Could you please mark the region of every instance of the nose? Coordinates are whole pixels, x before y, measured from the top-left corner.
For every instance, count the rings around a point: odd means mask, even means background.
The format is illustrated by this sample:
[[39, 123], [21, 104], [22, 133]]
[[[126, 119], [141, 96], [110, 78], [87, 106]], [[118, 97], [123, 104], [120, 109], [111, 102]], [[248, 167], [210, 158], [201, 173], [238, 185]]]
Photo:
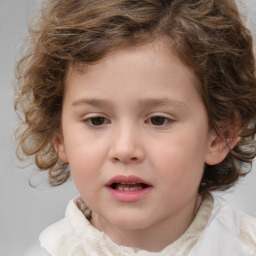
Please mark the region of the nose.
[[118, 131], [113, 131], [114, 134], [113, 134], [110, 151], [109, 152], [109, 159], [113, 162], [118, 162], [126, 164], [133, 163], [139, 163], [143, 161], [144, 159], [144, 154], [143, 147], [141, 143], [141, 139], [139, 133], [135, 131], [136, 130], [128, 127], [123, 128], [125, 129], [118, 129]]

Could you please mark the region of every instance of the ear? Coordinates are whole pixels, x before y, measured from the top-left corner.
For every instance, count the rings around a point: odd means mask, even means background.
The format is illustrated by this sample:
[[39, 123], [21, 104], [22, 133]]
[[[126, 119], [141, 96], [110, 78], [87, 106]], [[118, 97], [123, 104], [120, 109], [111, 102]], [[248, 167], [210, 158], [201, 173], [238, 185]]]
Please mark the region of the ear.
[[69, 162], [68, 159], [66, 152], [64, 141], [63, 135], [59, 133], [55, 133], [53, 137], [52, 142], [53, 145], [55, 150], [59, 157], [62, 162], [67, 163]]
[[205, 159], [205, 163], [209, 165], [215, 165], [221, 163], [232, 149], [235, 147], [240, 140], [241, 139], [238, 135], [237, 129], [233, 129], [223, 134], [223, 136], [219, 135], [215, 132], [212, 132], [210, 135], [209, 143]]

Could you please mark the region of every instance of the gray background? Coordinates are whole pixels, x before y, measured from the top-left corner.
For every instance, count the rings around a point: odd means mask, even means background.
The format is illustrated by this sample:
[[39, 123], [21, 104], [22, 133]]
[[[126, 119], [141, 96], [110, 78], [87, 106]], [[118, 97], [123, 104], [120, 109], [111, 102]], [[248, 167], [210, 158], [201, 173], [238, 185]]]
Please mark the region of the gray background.
[[[40, 6], [41, 0], [0, 0], [0, 86], [1, 90], [0, 97], [0, 161], [1, 165], [0, 188], [0, 255], [13, 256], [19, 256], [23, 255], [26, 249], [36, 242], [40, 231], [63, 216], [66, 205], [69, 200], [78, 193], [71, 182], [56, 188], [50, 188], [47, 184], [45, 175], [38, 176], [34, 174], [36, 168], [32, 166], [28, 166], [24, 168], [19, 168], [22, 164], [18, 162], [15, 156], [15, 149], [14, 130], [17, 123], [17, 119], [13, 109], [14, 66], [17, 59], [18, 59], [20, 46], [25, 37], [27, 24], [29, 20], [36, 12]], [[256, 217], [256, 164], [254, 163], [253, 171], [238, 185], [231, 192], [225, 193], [225, 198], [233, 205], [240, 208], [247, 213]], [[243, 3], [249, 8], [243, 7], [243, 12], [249, 15], [247, 21], [248, 25], [252, 28], [252, 23], [256, 24], [256, 0], [244, 0]], [[34, 184], [38, 184], [38, 188], [34, 189], [29, 186], [29, 178]], [[39, 184], [39, 180], [45, 181]]]

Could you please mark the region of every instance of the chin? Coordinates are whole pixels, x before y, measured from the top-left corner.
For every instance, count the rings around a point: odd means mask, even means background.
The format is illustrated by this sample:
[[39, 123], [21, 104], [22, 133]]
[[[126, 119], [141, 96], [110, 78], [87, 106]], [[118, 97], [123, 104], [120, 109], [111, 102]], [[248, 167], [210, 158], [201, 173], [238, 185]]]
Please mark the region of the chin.
[[150, 223], [145, 218], [145, 216], [143, 219], [138, 216], [134, 216], [134, 217], [125, 215], [127, 216], [121, 216], [120, 218], [116, 218], [112, 223], [113, 225], [118, 227], [122, 229], [131, 230], [141, 230], [146, 228], [150, 226]]

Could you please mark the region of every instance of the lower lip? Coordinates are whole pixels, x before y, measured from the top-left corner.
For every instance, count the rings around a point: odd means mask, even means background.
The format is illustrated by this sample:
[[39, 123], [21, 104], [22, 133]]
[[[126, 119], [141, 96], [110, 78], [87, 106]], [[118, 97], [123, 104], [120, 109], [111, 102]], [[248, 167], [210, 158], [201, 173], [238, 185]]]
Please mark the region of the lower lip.
[[152, 187], [149, 186], [149, 187], [139, 190], [135, 191], [121, 191], [110, 188], [112, 187], [107, 187], [108, 190], [114, 199], [115, 199], [122, 202], [134, 202], [138, 201], [142, 199], [151, 191]]

